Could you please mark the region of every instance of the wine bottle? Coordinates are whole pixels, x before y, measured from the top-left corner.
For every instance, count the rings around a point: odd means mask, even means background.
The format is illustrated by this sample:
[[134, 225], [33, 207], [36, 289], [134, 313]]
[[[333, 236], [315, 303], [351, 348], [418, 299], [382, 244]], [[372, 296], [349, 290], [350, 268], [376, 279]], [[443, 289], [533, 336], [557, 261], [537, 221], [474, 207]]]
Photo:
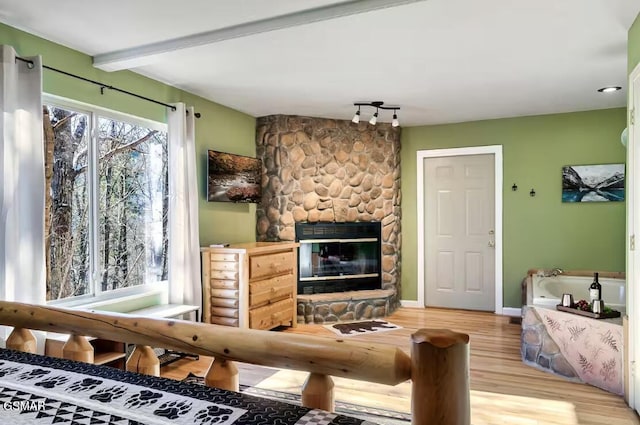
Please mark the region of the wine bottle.
[[592, 302], [595, 300], [600, 300], [601, 298], [601, 285], [598, 280], [598, 272], [594, 273], [594, 279], [590, 286], [589, 291], [590, 301]]

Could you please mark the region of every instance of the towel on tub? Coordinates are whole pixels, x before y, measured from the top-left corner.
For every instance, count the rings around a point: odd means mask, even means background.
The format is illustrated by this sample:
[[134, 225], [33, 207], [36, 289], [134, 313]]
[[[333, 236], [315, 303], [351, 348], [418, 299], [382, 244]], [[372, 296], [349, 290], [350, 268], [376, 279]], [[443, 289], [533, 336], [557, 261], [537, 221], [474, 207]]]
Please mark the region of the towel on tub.
[[594, 319], [565, 312], [534, 306], [549, 336], [558, 347], [561, 353], [582, 381], [616, 394], [622, 395], [624, 390], [623, 381], [623, 365], [622, 361], [623, 341], [622, 326], [617, 324], [602, 320]]

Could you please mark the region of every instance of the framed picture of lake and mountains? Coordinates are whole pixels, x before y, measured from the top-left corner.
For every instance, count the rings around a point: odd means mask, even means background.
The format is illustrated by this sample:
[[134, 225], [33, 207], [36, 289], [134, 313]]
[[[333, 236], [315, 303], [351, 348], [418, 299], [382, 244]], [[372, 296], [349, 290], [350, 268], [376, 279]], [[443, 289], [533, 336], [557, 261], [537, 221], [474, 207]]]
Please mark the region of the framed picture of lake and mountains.
[[625, 197], [625, 164], [603, 164], [601, 165], [582, 165], [564, 166], [562, 170], [562, 202], [597, 202], [624, 201]]

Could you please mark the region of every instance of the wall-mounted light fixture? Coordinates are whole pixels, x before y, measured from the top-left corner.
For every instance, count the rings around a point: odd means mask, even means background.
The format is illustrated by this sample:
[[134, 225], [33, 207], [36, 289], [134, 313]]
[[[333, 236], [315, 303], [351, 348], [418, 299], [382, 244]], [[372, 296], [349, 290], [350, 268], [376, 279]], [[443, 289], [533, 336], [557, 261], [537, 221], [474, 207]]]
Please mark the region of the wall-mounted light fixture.
[[530, 192], [529, 193], [531, 197], [537, 196], [536, 195], [536, 193], [534, 189], [532, 188]]
[[516, 183], [514, 183], [511, 188], [513, 192], [514, 191], [517, 191], [518, 189], [518, 187]]
[[385, 110], [393, 110], [392, 124], [391, 122], [392, 127], [399, 127], [399, 122], [397, 112], [401, 108], [398, 106], [385, 106], [383, 101], [370, 101], [364, 102], [354, 102], [354, 106], [359, 107], [353, 118], [352, 122], [356, 123], [360, 123], [360, 112], [362, 106], [367, 106], [372, 107], [377, 109], [375, 111], [368, 122], [372, 125], [375, 125], [377, 122], [379, 111], [380, 109]]

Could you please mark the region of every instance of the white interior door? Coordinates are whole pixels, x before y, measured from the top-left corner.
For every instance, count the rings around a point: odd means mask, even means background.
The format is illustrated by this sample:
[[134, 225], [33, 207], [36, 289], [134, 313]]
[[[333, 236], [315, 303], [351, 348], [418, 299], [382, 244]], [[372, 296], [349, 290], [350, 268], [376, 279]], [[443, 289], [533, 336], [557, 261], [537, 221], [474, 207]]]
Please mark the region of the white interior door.
[[425, 158], [424, 170], [425, 252], [425, 305], [453, 308], [494, 311], [495, 305], [495, 187], [494, 154], [471, 155]]
[[640, 413], [640, 377], [636, 370], [636, 365], [640, 364], [640, 290], [638, 286], [640, 282], [640, 250], [635, 247], [639, 235], [637, 234], [640, 227], [640, 185], [637, 181], [640, 171], [640, 133], [637, 129], [638, 124], [634, 121], [638, 119], [640, 108], [640, 64], [630, 76], [629, 93], [629, 106], [628, 111], [631, 123], [628, 128], [627, 157], [627, 199], [628, 219], [627, 228], [629, 233], [627, 263], [627, 307], [629, 334], [627, 353], [629, 361], [629, 377], [627, 398], [631, 407]]

